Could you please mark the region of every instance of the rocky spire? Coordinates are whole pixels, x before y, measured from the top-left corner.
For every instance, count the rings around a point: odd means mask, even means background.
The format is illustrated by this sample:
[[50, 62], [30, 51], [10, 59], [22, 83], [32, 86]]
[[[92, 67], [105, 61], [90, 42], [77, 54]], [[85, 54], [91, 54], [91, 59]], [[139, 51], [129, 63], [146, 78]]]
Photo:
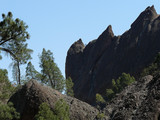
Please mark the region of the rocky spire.
[[75, 54], [81, 52], [83, 52], [83, 50], [85, 47], [85, 46], [80, 38], [79, 40], [72, 44], [72, 45], [69, 50], [67, 54], [70, 55]]

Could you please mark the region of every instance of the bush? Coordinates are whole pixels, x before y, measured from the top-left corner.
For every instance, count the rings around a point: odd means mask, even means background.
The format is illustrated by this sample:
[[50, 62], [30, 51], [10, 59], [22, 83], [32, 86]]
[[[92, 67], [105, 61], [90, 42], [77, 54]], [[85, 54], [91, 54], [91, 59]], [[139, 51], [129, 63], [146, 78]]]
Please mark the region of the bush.
[[116, 80], [113, 79], [112, 82], [112, 88], [110, 89], [106, 89], [106, 94], [108, 99], [111, 100], [116, 94], [121, 92], [125, 87], [131, 84], [135, 81], [135, 79], [132, 75], [131, 77], [130, 74], [122, 73], [122, 75]]
[[66, 94], [69, 96], [74, 97], [74, 93], [73, 90], [74, 82], [73, 84], [72, 80], [70, 76], [67, 80], [66, 78]]
[[20, 114], [16, 112], [15, 108], [14, 108], [12, 103], [11, 102], [7, 104], [4, 104], [0, 103], [0, 120], [10, 120], [14, 119], [18, 120], [20, 118]]
[[105, 103], [105, 101], [103, 97], [99, 94], [97, 92], [96, 97], [96, 103]]
[[155, 58], [154, 62], [147, 67], [143, 69], [142, 74], [141, 72], [141, 77], [143, 77], [147, 75], [151, 75], [155, 76], [156, 74], [160, 72], [160, 54], [159, 52]]
[[47, 103], [42, 103], [39, 107], [39, 111], [37, 115], [35, 116], [35, 120], [58, 120], [58, 118], [54, 115], [49, 106]]
[[35, 116], [35, 120], [69, 120], [69, 107], [67, 103], [62, 99], [61, 99], [56, 102], [54, 110], [52, 111], [47, 103], [42, 103], [39, 107], [39, 111], [37, 115]]
[[55, 113], [59, 119], [60, 120], [69, 120], [69, 105], [62, 99], [61, 99], [57, 101], [55, 105], [55, 110], [54, 108]]
[[105, 105], [106, 101], [104, 99], [101, 95], [97, 93], [96, 96], [97, 109], [101, 110], [102, 109], [106, 106]]
[[98, 113], [97, 117], [99, 120], [103, 120], [104, 116], [105, 117], [104, 113]]
[[115, 94], [113, 90], [112, 89], [108, 89], [107, 88], [106, 93], [108, 99], [112, 99], [113, 98]]

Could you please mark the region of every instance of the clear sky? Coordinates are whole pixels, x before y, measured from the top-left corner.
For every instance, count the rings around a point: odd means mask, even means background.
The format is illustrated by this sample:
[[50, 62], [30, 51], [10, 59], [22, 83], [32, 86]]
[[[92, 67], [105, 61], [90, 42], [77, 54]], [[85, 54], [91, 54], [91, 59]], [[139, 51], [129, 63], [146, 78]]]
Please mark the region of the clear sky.
[[[13, 18], [19, 18], [25, 22], [29, 26], [28, 31], [30, 33], [31, 37], [28, 42], [30, 48], [34, 50], [34, 52], [32, 55], [32, 63], [38, 71], [40, 71], [39, 64], [39, 60], [38, 56], [42, 51], [43, 48], [51, 50], [53, 52], [55, 60], [64, 76], [65, 73], [65, 62], [67, 51], [71, 45], [73, 43], [81, 37], [83, 41], [86, 45], [90, 41], [97, 38], [107, 27], [108, 25], [112, 25], [113, 30], [115, 35], [119, 35], [129, 29], [131, 24], [138, 16], [143, 10], [149, 6], [154, 5], [158, 13], [160, 13], [160, 0], [0, 0], [0, 14], [4, 13], [7, 14], [10, 10], [13, 14]], [[8, 69], [10, 79], [12, 79], [11, 74], [12, 76], [11, 69], [9, 66], [11, 62], [8, 57], [3, 57], [3, 60], [0, 61], [0, 68], [4, 68]], [[24, 67], [21, 71], [25, 71]]]

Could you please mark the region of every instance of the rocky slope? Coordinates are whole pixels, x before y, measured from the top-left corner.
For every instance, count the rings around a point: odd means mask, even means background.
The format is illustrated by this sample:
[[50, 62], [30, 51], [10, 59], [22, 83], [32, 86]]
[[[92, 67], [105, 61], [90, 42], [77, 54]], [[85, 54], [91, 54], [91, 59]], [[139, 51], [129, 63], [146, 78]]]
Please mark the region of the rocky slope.
[[20, 89], [11, 97], [9, 101], [13, 103], [15, 108], [16, 108], [17, 112], [19, 112], [21, 116], [21, 120], [33, 120], [33, 119], [36, 113], [37, 115], [39, 105], [44, 102], [47, 102], [50, 106], [53, 110], [54, 109], [54, 105], [57, 100], [61, 98], [63, 98], [68, 104], [70, 108], [70, 119], [73, 120], [93, 120], [96, 116], [98, 114], [98, 110], [86, 103], [79, 100], [78, 99], [63, 95], [57, 91], [46, 86], [43, 86], [36, 81], [35, 80], [31, 80]]
[[151, 75], [144, 77], [137, 82], [127, 87], [119, 94], [117, 94], [116, 98], [114, 98], [111, 102], [107, 103], [107, 105], [104, 110], [105, 113], [107, 117], [106, 120], [160, 120], [160, 78], [160, 74], [153, 78]]
[[126, 87], [121, 93], [117, 94], [115, 98], [113, 98], [110, 102], [106, 103], [106, 105], [102, 111], [105, 115], [103, 119], [99, 119], [95, 116], [99, 113], [97, 109], [84, 102], [81, 101], [75, 98], [70, 97], [63, 95], [57, 91], [45, 86], [40, 85], [40, 84], [33, 80], [30, 81], [21, 88], [11, 97], [9, 101], [13, 102], [14, 105], [16, 109], [21, 115], [21, 120], [33, 120], [34, 117], [38, 110], [38, 106], [43, 102], [48, 102], [50, 106], [53, 110], [54, 108], [54, 104], [59, 98], [63, 98], [68, 104], [70, 107], [70, 119], [73, 120], [160, 120], [160, 73], [154, 77], [150, 75], [144, 77], [140, 79], [136, 82], [131, 85]]
[[66, 77], [71, 77], [74, 83], [74, 89], [75, 97], [83, 101], [85, 101], [91, 104], [95, 104], [95, 94], [98, 93], [104, 95], [106, 88], [110, 88], [111, 84], [111, 79], [116, 79], [123, 72], [129, 73], [137, 77], [144, 67], [145, 67], [153, 61], [153, 59], [160, 50], [160, 16], [156, 12], [153, 6], [147, 8], [143, 11], [133, 23], [130, 29], [120, 36], [115, 36], [112, 30], [112, 27], [110, 26], [95, 40], [91, 41], [88, 45], [84, 46], [82, 40], [79, 40], [72, 45], [68, 51], [66, 61]]

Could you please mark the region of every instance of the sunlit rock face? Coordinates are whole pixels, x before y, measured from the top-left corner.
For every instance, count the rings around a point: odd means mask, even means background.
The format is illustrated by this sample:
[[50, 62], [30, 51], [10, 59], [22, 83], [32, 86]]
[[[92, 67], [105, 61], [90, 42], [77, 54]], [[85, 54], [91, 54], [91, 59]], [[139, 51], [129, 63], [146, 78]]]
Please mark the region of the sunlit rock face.
[[62, 99], [64, 99], [69, 106], [70, 119], [73, 120], [88, 120], [89, 117], [92, 120], [95, 118], [98, 113], [98, 110], [95, 108], [86, 103], [79, 100], [75, 98], [70, 97], [62, 94], [56, 90], [53, 89], [49, 87], [41, 85], [41, 84], [34, 80], [31, 80], [21, 88], [12, 96], [11, 97], [9, 101], [13, 103], [16, 110], [16, 111], [20, 113], [21, 119], [22, 120], [34, 120], [34, 117], [38, 112], [39, 105], [44, 102], [48, 103], [52, 110], [53, 109], [54, 111], [54, 106], [57, 100], [61, 98]]

